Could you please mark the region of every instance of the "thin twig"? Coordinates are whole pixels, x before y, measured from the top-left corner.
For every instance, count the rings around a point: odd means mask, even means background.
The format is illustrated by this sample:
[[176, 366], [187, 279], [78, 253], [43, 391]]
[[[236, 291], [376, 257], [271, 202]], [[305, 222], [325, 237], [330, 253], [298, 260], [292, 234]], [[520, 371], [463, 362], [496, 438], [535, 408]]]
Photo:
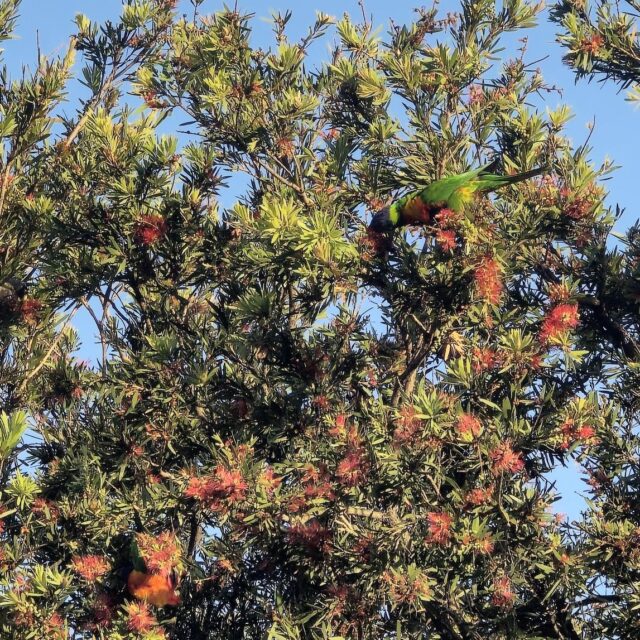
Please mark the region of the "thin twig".
[[299, 195], [304, 204], [308, 207], [312, 207], [313, 203], [308, 197], [303, 189], [275, 171], [270, 167], [257, 158], [253, 159], [259, 167], [264, 170], [276, 179]]
[[79, 309], [81, 308], [82, 304], [78, 304], [69, 315], [48, 349], [44, 356], [35, 368], [26, 374], [16, 392], [19, 394], [23, 392], [28, 382], [33, 379], [46, 363], [61, 340], [67, 327]]

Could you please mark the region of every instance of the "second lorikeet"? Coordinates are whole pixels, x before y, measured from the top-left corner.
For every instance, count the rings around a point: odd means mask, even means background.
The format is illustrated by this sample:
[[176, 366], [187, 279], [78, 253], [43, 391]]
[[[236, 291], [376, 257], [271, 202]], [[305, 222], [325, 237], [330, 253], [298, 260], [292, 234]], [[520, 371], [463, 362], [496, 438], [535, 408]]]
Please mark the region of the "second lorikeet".
[[131, 541], [130, 556], [127, 568], [127, 587], [130, 594], [136, 598], [158, 607], [179, 605], [182, 599], [176, 591], [178, 582], [175, 572], [167, 573], [153, 573], [148, 571], [144, 560], [141, 556], [135, 538]]
[[490, 172], [495, 162], [483, 167], [460, 174], [446, 177], [436, 181], [421, 190], [411, 192], [375, 214], [369, 226], [370, 231], [385, 232], [404, 226], [429, 224], [437, 213], [446, 208], [458, 213], [464, 213], [465, 207], [472, 203], [477, 193], [488, 193], [501, 187], [523, 181], [549, 171], [546, 166], [513, 175], [498, 175]]
[[179, 596], [176, 592], [176, 582], [174, 577], [170, 575], [152, 574], [133, 569], [129, 574], [127, 581], [128, 590], [135, 598], [145, 601], [155, 606], [161, 607], [169, 605], [174, 606], [180, 604], [181, 600]]

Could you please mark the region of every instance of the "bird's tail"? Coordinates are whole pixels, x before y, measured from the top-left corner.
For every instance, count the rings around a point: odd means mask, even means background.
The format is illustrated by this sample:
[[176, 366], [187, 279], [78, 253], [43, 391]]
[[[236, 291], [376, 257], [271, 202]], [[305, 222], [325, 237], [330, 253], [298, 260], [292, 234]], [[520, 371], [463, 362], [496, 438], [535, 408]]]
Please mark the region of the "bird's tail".
[[491, 191], [500, 187], [520, 182], [549, 172], [552, 168], [548, 165], [544, 165], [537, 168], [527, 171], [512, 175], [480, 174], [479, 178], [483, 184], [482, 191]]

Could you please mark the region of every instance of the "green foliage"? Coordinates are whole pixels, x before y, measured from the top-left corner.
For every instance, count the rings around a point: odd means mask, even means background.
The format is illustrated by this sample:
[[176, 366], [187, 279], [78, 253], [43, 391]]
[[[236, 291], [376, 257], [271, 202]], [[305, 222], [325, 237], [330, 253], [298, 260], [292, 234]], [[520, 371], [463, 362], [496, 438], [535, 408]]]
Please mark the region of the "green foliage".
[[24, 412], [17, 412], [9, 416], [5, 413], [0, 414], [0, 460], [5, 460], [11, 455], [19, 443], [27, 428], [27, 414]]
[[640, 42], [638, 34], [638, 20], [640, 16], [640, 6], [636, 0], [626, 0], [622, 3], [612, 3], [606, 0], [597, 0], [593, 9], [585, 0], [563, 0], [552, 7], [551, 19], [563, 28], [558, 38], [560, 42], [566, 49], [565, 62], [574, 69], [578, 77], [597, 78], [603, 81], [612, 80], [623, 88], [629, 88], [628, 99], [634, 102], [640, 100], [638, 93], [638, 84], [640, 80]]

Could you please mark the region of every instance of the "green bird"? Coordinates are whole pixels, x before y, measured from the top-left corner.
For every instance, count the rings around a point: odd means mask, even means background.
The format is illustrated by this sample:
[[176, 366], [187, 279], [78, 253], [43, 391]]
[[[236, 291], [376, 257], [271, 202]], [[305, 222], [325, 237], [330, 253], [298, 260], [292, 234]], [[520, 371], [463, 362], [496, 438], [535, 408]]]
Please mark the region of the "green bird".
[[495, 162], [486, 166], [457, 175], [449, 176], [433, 182], [423, 189], [409, 193], [375, 214], [369, 226], [370, 231], [385, 232], [408, 225], [422, 225], [429, 224], [437, 213], [446, 208], [458, 213], [464, 213], [465, 207], [474, 201], [476, 194], [491, 192], [504, 186], [520, 182], [549, 171], [547, 167], [542, 167], [510, 176], [494, 174], [490, 172]]

